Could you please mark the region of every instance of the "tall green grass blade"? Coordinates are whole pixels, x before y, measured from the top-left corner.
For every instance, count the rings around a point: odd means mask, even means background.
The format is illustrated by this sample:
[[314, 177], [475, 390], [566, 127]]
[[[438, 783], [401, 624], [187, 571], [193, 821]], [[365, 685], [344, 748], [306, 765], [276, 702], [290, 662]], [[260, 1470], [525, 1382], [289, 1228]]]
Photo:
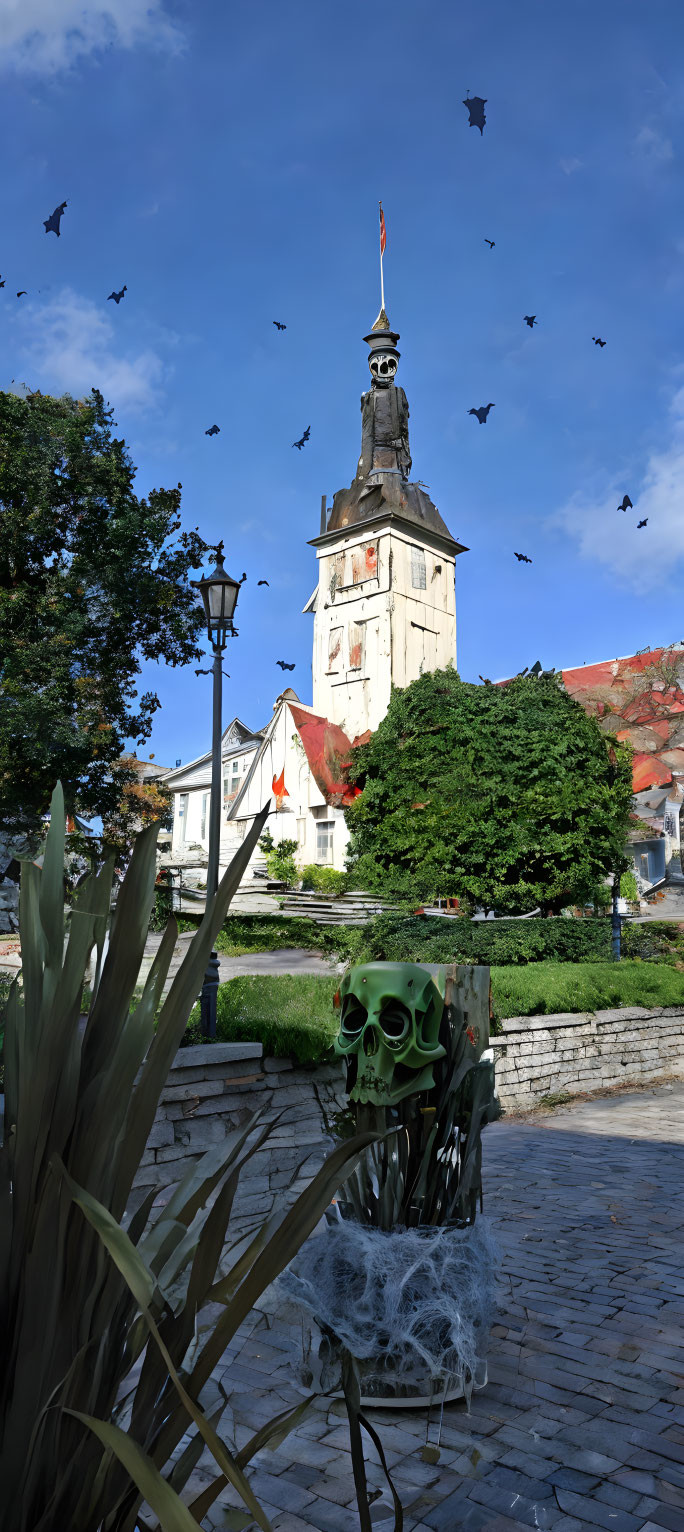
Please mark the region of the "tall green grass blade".
[[133, 1438], [116, 1426], [93, 1417], [79, 1410], [68, 1409], [64, 1412], [78, 1420], [98, 1437], [104, 1447], [115, 1454], [157, 1516], [163, 1532], [196, 1532], [200, 1525], [166, 1479], [164, 1479], [152, 1461]]

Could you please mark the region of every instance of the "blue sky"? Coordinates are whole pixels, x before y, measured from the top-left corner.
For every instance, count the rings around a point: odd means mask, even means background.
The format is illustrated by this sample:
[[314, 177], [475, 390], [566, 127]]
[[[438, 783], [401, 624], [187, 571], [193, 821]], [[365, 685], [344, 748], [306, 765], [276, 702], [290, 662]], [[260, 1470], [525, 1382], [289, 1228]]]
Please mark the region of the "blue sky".
[[[352, 480], [360, 444], [359, 399], [369, 380], [363, 336], [378, 313], [377, 200], [382, 197], [387, 220], [386, 305], [402, 351], [399, 379], [409, 395], [414, 476], [424, 480], [451, 530], [470, 548], [457, 565], [458, 665], [464, 679], [507, 674], [539, 658], [545, 666], [574, 666], [684, 637], [684, 186], [684, 17], [679, 0], [571, 0], [562, 8], [545, 0], [347, 0], [347, 5], [259, 0], [242, 7], [219, 0], [0, 0], [0, 121], [6, 153], [0, 250], [0, 387], [15, 379], [54, 393], [103, 389], [138, 466], [137, 491], [183, 482], [183, 518], [210, 539], [225, 538], [227, 566], [249, 574], [237, 607], [240, 636], [228, 649], [225, 713], [263, 726], [282, 683], [276, 658], [297, 662], [292, 680], [303, 701], [311, 701], [311, 618], [300, 613], [313, 588], [320, 498]], [[149, 747], [164, 764], [187, 760], [209, 743], [210, 678], [148, 665], [140, 681], [163, 701]], [[467, 126], [466, 91], [488, 98], [485, 135]], [[41, 221], [66, 198], [61, 239], [44, 235]], [[465, 412], [492, 399], [496, 404], [484, 428]], [[290, 445], [310, 423], [311, 440], [300, 454]], [[129, 291], [118, 308], [105, 299], [125, 282]], [[635, 506], [625, 517], [614, 509], [626, 490]], [[530, 554], [532, 565], [517, 564], [513, 549]]]

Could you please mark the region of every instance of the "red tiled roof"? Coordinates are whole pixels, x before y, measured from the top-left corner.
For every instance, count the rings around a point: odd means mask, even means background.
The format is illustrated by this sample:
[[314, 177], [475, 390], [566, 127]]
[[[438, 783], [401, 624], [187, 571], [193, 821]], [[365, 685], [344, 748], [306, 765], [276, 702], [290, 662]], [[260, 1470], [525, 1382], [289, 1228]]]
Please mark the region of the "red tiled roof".
[[290, 712], [301, 739], [316, 784], [328, 803], [335, 807], [343, 807], [352, 802], [359, 793], [359, 789], [352, 787], [344, 780], [343, 765], [348, 764], [352, 744], [342, 729], [328, 720], [291, 704]]
[[588, 711], [600, 717], [604, 726], [619, 739], [630, 741], [634, 747], [633, 783], [635, 793], [652, 786], [666, 786], [672, 782], [673, 773], [684, 771], [684, 694], [684, 651], [662, 647], [645, 653], [562, 671], [562, 679], [567, 690]]

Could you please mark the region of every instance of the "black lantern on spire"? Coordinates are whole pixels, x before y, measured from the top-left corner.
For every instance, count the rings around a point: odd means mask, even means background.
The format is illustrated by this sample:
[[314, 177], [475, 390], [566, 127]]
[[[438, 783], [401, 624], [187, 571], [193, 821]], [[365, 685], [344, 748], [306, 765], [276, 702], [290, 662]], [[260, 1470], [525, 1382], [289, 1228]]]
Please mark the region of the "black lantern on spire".
[[236, 606], [241, 582], [236, 580], [226, 572], [223, 563], [223, 541], [216, 546], [216, 565], [210, 574], [191, 584], [200, 591], [204, 607], [209, 641], [214, 648], [224, 649], [228, 634], [234, 634], [232, 621]]

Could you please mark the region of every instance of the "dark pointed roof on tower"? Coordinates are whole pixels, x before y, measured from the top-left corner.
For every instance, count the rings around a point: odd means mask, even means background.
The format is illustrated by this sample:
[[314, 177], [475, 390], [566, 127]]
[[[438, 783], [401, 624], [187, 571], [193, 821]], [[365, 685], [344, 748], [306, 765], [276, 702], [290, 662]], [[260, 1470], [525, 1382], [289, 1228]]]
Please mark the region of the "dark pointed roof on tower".
[[392, 331], [384, 307], [365, 339], [369, 347], [369, 366], [372, 378], [371, 389], [361, 396], [362, 446], [356, 474], [351, 486], [339, 490], [334, 497], [325, 535], [371, 522], [389, 513], [406, 522], [435, 535], [453, 551], [466, 551], [453, 537], [423, 484], [410, 481], [411, 463], [408, 426], [409, 409], [405, 391], [394, 382], [400, 355], [397, 349], [398, 333]]

